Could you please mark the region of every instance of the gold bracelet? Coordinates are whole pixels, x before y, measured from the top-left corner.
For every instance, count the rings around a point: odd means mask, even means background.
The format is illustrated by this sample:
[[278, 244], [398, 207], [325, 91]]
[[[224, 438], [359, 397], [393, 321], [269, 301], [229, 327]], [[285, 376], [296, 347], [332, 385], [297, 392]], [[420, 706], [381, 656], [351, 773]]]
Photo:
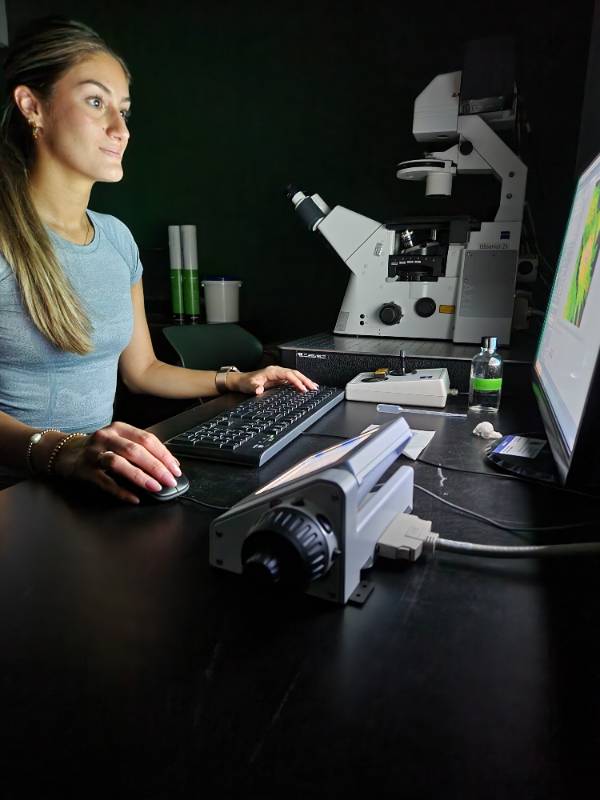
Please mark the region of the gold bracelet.
[[45, 434], [52, 432], [62, 432], [58, 429], [51, 428], [47, 428], [31, 435], [29, 439], [25, 457], [26, 464], [29, 472], [32, 475], [36, 474], [35, 473], [32, 460], [32, 453], [33, 447], [39, 443]]
[[53, 473], [53, 469], [54, 463], [58, 454], [64, 445], [68, 442], [74, 438], [79, 437], [87, 437], [88, 434], [80, 432], [76, 432], [68, 434], [59, 441], [51, 452], [47, 466], [47, 473], [51, 475]]

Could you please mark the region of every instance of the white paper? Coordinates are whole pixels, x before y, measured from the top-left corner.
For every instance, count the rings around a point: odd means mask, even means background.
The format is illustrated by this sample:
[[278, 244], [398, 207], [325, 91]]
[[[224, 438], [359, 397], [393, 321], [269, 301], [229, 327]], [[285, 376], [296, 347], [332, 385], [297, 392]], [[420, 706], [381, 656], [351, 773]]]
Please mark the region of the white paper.
[[412, 434], [412, 438], [404, 450], [402, 454], [414, 460], [418, 458], [421, 453], [430, 442], [435, 435], [435, 431], [428, 431], [411, 429]]
[[[414, 460], [416, 460], [421, 453], [433, 438], [435, 431], [427, 431], [411, 429], [412, 437], [402, 452], [402, 454]], [[362, 434], [377, 428], [381, 426], [373, 424], [366, 427], [361, 433]]]

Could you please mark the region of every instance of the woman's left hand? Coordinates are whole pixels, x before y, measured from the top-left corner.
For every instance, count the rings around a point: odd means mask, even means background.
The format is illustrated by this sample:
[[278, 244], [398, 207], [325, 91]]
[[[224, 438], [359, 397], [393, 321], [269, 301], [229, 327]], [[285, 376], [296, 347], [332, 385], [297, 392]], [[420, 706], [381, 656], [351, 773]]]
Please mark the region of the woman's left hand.
[[287, 383], [302, 392], [318, 388], [317, 384], [305, 376], [299, 371], [278, 366], [269, 366], [253, 372], [239, 373], [231, 372], [227, 374], [226, 386], [229, 390], [243, 392], [249, 394], [260, 395], [267, 389]]

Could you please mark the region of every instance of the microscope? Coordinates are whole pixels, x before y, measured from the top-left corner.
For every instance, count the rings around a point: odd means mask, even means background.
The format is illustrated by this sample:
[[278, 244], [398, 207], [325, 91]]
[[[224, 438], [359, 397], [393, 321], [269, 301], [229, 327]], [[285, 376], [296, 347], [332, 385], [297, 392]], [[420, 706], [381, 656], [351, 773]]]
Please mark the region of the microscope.
[[497, 132], [509, 129], [515, 124], [517, 100], [514, 78], [502, 73], [504, 90], [483, 88], [481, 84], [490, 75], [479, 63], [489, 55], [489, 48], [480, 47], [463, 70], [437, 75], [414, 101], [413, 136], [431, 147], [422, 158], [398, 163], [396, 175], [399, 180], [424, 181], [426, 197], [450, 196], [455, 175], [492, 174], [500, 183], [500, 200], [493, 221], [478, 221], [470, 217], [415, 217], [385, 224], [338, 205], [332, 208], [317, 194], [309, 196], [290, 186], [287, 194], [300, 218], [312, 230], [321, 233], [349, 268], [351, 274], [334, 329], [334, 334], [361, 336], [450, 340], [456, 343], [478, 343], [492, 331], [500, 344], [509, 345], [513, 312], [527, 173], [527, 168]]

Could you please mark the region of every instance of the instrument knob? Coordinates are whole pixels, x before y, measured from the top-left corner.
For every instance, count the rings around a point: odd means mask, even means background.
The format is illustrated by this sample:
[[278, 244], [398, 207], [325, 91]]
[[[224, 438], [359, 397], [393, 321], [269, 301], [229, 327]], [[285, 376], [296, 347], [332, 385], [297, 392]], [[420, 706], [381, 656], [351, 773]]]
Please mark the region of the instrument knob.
[[379, 317], [382, 323], [389, 325], [398, 324], [403, 316], [401, 307], [393, 302], [383, 304], [379, 311]]
[[321, 525], [299, 509], [281, 506], [265, 513], [250, 530], [242, 548], [241, 559], [244, 574], [263, 583], [276, 584], [304, 590], [310, 582], [318, 579], [327, 572], [331, 564], [330, 548], [327, 542], [326, 531]]
[[437, 308], [436, 302], [431, 297], [422, 297], [416, 301], [414, 308], [415, 312], [419, 317], [426, 318], [432, 316], [435, 312]]

